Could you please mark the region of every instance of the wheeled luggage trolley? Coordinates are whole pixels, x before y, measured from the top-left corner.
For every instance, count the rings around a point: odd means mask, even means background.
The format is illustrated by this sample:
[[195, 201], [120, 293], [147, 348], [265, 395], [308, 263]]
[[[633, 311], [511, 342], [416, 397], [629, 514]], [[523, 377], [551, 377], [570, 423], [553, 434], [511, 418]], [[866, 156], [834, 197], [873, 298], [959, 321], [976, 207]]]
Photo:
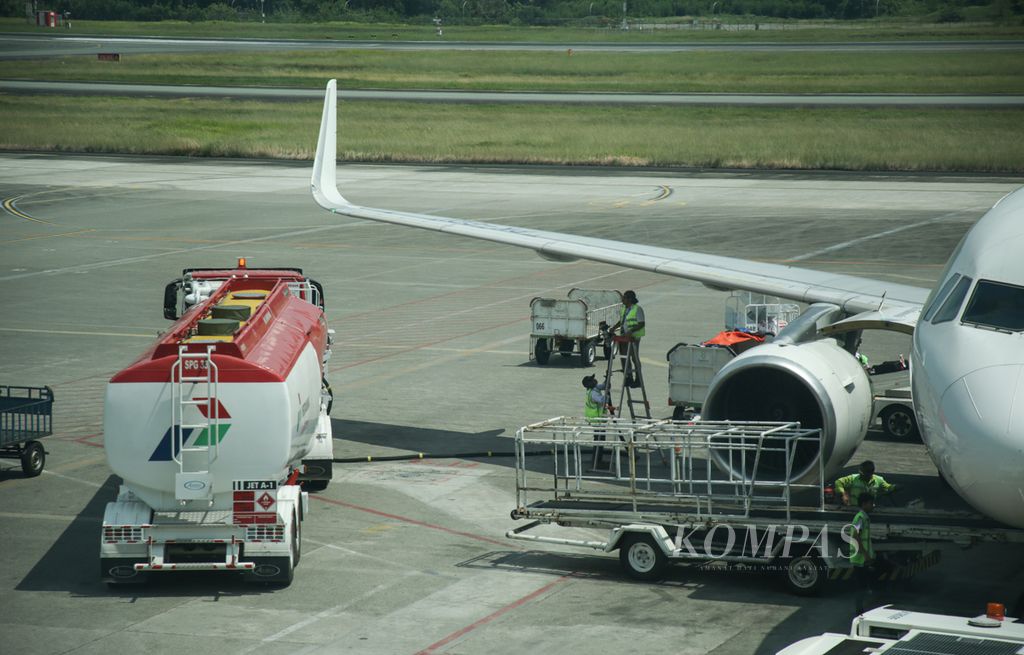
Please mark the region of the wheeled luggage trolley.
[[27, 477], [36, 477], [43, 471], [46, 453], [38, 439], [52, 434], [52, 417], [53, 393], [50, 387], [3, 386], [0, 389], [0, 457], [20, 459], [23, 471]]
[[540, 365], [547, 364], [552, 353], [557, 352], [564, 357], [569, 357], [578, 352], [581, 366], [591, 366], [596, 358], [596, 348], [600, 345], [606, 358], [611, 354], [611, 345], [608, 339], [607, 328], [619, 321], [621, 310], [621, 293], [614, 290], [591, 290], [575, 288], [568, 293], [568, 299], [534, 298], [531, 302], [531, 320], [530, 357]]

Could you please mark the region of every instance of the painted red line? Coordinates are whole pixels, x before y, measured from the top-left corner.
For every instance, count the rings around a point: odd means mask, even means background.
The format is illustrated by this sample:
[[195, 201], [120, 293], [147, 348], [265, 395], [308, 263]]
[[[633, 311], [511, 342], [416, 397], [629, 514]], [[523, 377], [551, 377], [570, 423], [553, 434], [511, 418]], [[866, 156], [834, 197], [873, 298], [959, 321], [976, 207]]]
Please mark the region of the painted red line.
[[94, 447], [103, 448], [103, 444], [89, 441], [90, 439], [102, 436], [102, 434], [93, 434], [82, 437], [74, 439], [72, 440], [75, 442]]
[[513, 547], [511, 544], [484, 536], [452, 529], [442, 526], [365, 507], [317, 495], [310, 496], [324, 502], [404, 522], [411, 524], [436, 530], [447, 533], [501, 546], [506, 548]]
[[556, 586], [569, 580], [571, 575], [565, 575], [546, 585], [482, 618], [477, 621], [454, 632], [424, 649], [416, 653], [416, 655], [429, 655], [438, 649], [458, 639], [477, 628], [490, 622], [508, 612], [519, 607], [544, 594]]

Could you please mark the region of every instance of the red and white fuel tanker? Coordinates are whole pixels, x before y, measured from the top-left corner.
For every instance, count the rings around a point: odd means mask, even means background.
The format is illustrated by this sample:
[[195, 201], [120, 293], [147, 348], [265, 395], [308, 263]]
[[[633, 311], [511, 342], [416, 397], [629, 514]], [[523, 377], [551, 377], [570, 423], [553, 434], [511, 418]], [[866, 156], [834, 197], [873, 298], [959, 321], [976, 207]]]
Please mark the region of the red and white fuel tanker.
[[123, 479], [117, 499], [106, 506], [101, 543], [101, 575], [108, 583], [139, 582], [147, 572], [190, 570], [225, 570], [249, 573], [252, 579], [290, 583], [301, 549], [300, 525], [309, 501], [298, 482], [308, 489], [322, 490], [330, 479], [333, 454], [329, 414], [331, 401], [326, 372], [332, 334], [324, 320], [322, 287], [296, 269], [249, 269], [242, 258], [235, 269], [189, 269], [165, 291], [165, 316], [177, 321], [134, 362], [111, 379], [105, 392], [104, 445], [111, 470]]

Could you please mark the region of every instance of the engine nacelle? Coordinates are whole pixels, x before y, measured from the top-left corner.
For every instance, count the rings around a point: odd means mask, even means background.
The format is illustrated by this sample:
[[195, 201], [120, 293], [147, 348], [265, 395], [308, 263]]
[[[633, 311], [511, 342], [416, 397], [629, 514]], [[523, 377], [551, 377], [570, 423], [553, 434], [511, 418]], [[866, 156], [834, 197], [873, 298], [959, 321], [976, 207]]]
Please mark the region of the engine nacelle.
[[[847, 462], [866, 435], [872, 411], [872, 395], [867, 375], [856, 359], [830, 339], [798, 343], [768, 343], [753, 348], [738, 356], [722, 368], [711, 382], [702, 412], [703, 419], [715, 420], [754, 421], [798, 421], [803, 428], [821, 428], [825, 480], [830, 480]], [[797, 447], [789, 481], [796, 483], [812, 481], [818, 477], [817, 445], [808, 442]], [[762, 453], [757, 478], [763, 481], [785, 479], [785, 456], [781, 453]], [[720, 453], [712, 451], [710, 455], [718, 466], [739, 476], [744, 475]], [[752, 461], [747, 462], [749, 472]]]

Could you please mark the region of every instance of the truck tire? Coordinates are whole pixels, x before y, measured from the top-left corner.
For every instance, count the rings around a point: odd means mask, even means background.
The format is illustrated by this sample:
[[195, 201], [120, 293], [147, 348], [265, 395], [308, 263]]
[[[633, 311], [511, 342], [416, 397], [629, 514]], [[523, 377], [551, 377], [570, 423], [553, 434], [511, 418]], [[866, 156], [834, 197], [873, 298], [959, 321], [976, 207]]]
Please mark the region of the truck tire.
[[668, 565], [668, 558], [650, 534], [630, 533], [623, 536], [619, 546], [619, 556], [621, 564], [628, 574], [635, 579], [646, 581], [661, 580]]
[[801, 596], [810, 596], [817, 595], [827, 580], [827, 569], [823, 561], [818, 557], [811, 555], [806, 555], [784, 560], [786, 585], [792, 593]]
[[320, 492], [325, 490], [328, 487], [330, 480], [304, 480], [301, 485], [304, 491], [311, 492]]
[[138, 559], [110, 558], [100, 558], [100, 577], [105, 582], [109, 589], [115, 590], [129, 586], [144, 584], [148, 578], [148, 574], [134, 571], [134, 563], [144, 563], [145, 560]]
[[588, 340], [580, 342], [580, 362], [582, 367], [589, 367], [593, 365], [596, 358], [596, 346], [594, 340]]
[[689, 419], [688, 413], [685, 406], [680, 405], [676, 405], [673, 411], [672, 420], [677, 421], [684, 421]]
[[45, 451], [41, 443], [37, 441], [28, 441], [23, 448], [21, 455], [21, 463], [22, 469], [26, 477], [35, 477], [41, 474], [43, 470], [45, 462]]
[[891, 438], [903, 440], [915, 439], [918, 435], [918, 429], [913, 411], [904, 405], [890, 405], [881, 412], [880, 416], [884, 433]]
[[547, 364], [551, 353], [547, 338], [542, 338], [537, 340], [534, 349], [534, 353], [537, 364], [542, 366]]

